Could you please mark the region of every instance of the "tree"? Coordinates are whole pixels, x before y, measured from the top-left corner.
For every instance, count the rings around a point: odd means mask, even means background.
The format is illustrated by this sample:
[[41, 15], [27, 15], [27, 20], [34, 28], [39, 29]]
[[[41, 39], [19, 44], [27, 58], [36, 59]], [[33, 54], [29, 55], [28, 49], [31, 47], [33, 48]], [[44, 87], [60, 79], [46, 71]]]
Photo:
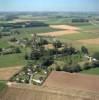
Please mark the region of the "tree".
[[25, 54], [24, 58], [26, 59], [24, 60], [29, 60], [29, 58], [30, 58], [28, 54]]
[[50, 56], [57, 54], [55, 53], [58, 53], [58, 50], [56, 49], [50, 49], [49, 48], [48, 53]]
[[37, 44], [40, 46], [48, 44], [48, 41], [45, 39], [40, 38], [40, 42], [39, 40]]
[[88, 54], [88, 49], [84, 46], [81, 47], [81, 52], [85, 54]]
[[42, 65], [43, 66], [48, 66], [52, 65], [54, 61], [52, 57], [46, 57], [41, 60], [43, 60]]
[[2, 34], [0, 32], [0, 38], [2, 38]]
[[56, 66], [56, 71], [61, 71], [61, 70], [60, 66]]
[[14, 37], [9, 40], [12, 42], [16, 42], [18, 40]]
[[38, 50], [33, 50], [30, 55], [30, 59], [33, 60], [38, 60], [42, 55], [40, 51]]
[[75, 48], [72, 47], [72, 45], [69, 49], [68, 47], [68, 54], [71, 55], [75, 53]]
[[21, 53], [21, 52], [20, 48], [16, 47], [18, 48], [15, 48], [15, 52], [17, 53]]
[[91, 65], [90, 63], [85, 63], [83, 69], [85, 70], [87, 70], [93, 67]]
[[0, 52], [2, 52], [2, 48], [0, 48]]
[[62, 43], [58, 40], [54, 42], [53, 45], [55, 48], [59, 48], [62, 47]]
[[63, 68], [63, 71], [70, 72], [71, 73], [76, 72], [80, 72], [81, 70], [81, 68], [79, 64], [74, 64], [67, 66], [66, 64]]

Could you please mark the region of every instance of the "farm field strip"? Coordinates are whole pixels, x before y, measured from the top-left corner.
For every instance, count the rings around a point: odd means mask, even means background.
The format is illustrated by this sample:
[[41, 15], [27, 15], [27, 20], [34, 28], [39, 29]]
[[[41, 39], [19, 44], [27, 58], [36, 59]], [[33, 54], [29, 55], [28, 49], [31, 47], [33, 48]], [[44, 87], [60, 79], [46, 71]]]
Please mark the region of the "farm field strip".
[[45, 33], [41, 33], [38, 35], [45, 36], [53, 36], [51, 37], [55, 36], [59, 36], [71, 34], [79, 33], [80, 28], [74, 27], [75, 26], [63, 25], [50, 25], [51, 28], [56, 29], [62, 29], [62, 31], [49, 32]]
[[22, 66], [17, 66], [13, 67], [5, 68], [0, 68], [0, 80], [8, 80], [16, 73], [22, 69]]
[[95, 38], [97, 39], [91, 39], [79, 40], [77, 41], [83, 44], [99, 44], [99, 38]]

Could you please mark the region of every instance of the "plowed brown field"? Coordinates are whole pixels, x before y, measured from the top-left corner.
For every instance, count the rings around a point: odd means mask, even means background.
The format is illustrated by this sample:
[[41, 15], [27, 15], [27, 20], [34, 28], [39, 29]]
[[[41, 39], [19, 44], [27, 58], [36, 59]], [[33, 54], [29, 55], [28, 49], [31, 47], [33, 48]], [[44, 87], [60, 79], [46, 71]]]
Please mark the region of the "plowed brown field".
[[60, 88], [64, 89], [69, 88], [76, 89], [80, 90], [79, 89], [87, 91], [89, 91], [87, 90], [99, 92], [99, 76], [87, 75], [80, 74], [74, 73], [74, 74], [63, 72], [61, 72], [53, 71], [47, 79], [43, 85], [44, 86], [52, 88], [57, 88], [62, 89]]
[[59, 72], [53, 71], [45, 82], [42, 86], [37, 86], [25, 84], [12, 83], [3, 93], [0, 98], [0, 100], [56, 100], [54, 99], [59, 100], [99, 100], [99, 76], [86, 75], [78, 74], [74, 74], [63, 72]]
[[16, 67], [18, 66], [14, 67], [6, 68], [1, 68], [0, 71], [0, 80], [8, 80], [16, 73], [21, 70], [22, 67], [20, 66]]

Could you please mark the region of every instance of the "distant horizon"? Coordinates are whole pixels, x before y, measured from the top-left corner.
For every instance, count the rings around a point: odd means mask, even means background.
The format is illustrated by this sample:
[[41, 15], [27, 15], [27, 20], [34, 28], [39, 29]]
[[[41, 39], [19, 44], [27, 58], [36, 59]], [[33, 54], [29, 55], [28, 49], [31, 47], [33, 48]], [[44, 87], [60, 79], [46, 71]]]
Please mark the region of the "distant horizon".
[[99, 13], [98, 11], [0, 11], [0, 13]]
[[26, 0], [0, 0], [0, 12], [99, 12], [99, 0], [30, 0], [32, 1]]

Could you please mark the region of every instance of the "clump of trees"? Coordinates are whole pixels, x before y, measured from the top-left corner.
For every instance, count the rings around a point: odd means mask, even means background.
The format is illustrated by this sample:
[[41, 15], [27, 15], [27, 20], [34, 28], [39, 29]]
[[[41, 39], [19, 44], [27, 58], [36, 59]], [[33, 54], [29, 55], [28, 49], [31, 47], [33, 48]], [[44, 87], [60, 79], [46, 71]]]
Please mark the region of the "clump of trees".
[[42, 55], [43, 54], [39, 51], [41, 50], [33, 50], [30, 55], [30, 59], [33, 60], [38, 60]]
[[49, 42], [45, 39], [41, 39], [41, 37], [39, 41], [37, 41], [37, 45], [40, 46], [49, 44], [47, 43]]
[[1, 49], [3, 48], [0, 48], [0, 54], [2, 55], [13, 54], [17, 53], [21, 53], [21, 51], [19, 47], [15, 47], [11, 46], [12, 47], [5, 48]]
[[79, 64], [74, 64], [70, 65], [67, 66], [66, 64], [63, 68], [63, 71], [70, 72], [71, 73], [76, 72], [80, 72], [82, 70]]
[[73, 24], [75, 22], [79, 22], [77, 23], [81, 22], [84, 23], [85, 22], [89, 22], [89, 20], [84, 18], [79, 18], [75, 19], [72, 19]]
[[17, 28], [30, 27], [36, 27], [49, 26], [48, 24], [41, 22], [37, 21], [33, 21], [31, 22], [26, 22], [12, 23], [0, 23], [0, 27], [9, 28]]
[[81, 47], [81, 52], [84, 54], [89, 54], [88, 49], [84, 46]]
[[58, 40], [57, 39], [54, 43], [53, 41], [53, 45], [55, 49], [60, 48], [62, 47], [62, 43]]
[[42, 60], [42, 66], [48, 66], [52, 65], [54, 61], [53, 57], [44, 57]]
[[14, 37], [9, 40], [11, 42], [16, 42], [18, 40]]
[[99, 52], [97, 52], [93, 54], [93, 58], [97, 59], [98, 61], [99, 59]]

